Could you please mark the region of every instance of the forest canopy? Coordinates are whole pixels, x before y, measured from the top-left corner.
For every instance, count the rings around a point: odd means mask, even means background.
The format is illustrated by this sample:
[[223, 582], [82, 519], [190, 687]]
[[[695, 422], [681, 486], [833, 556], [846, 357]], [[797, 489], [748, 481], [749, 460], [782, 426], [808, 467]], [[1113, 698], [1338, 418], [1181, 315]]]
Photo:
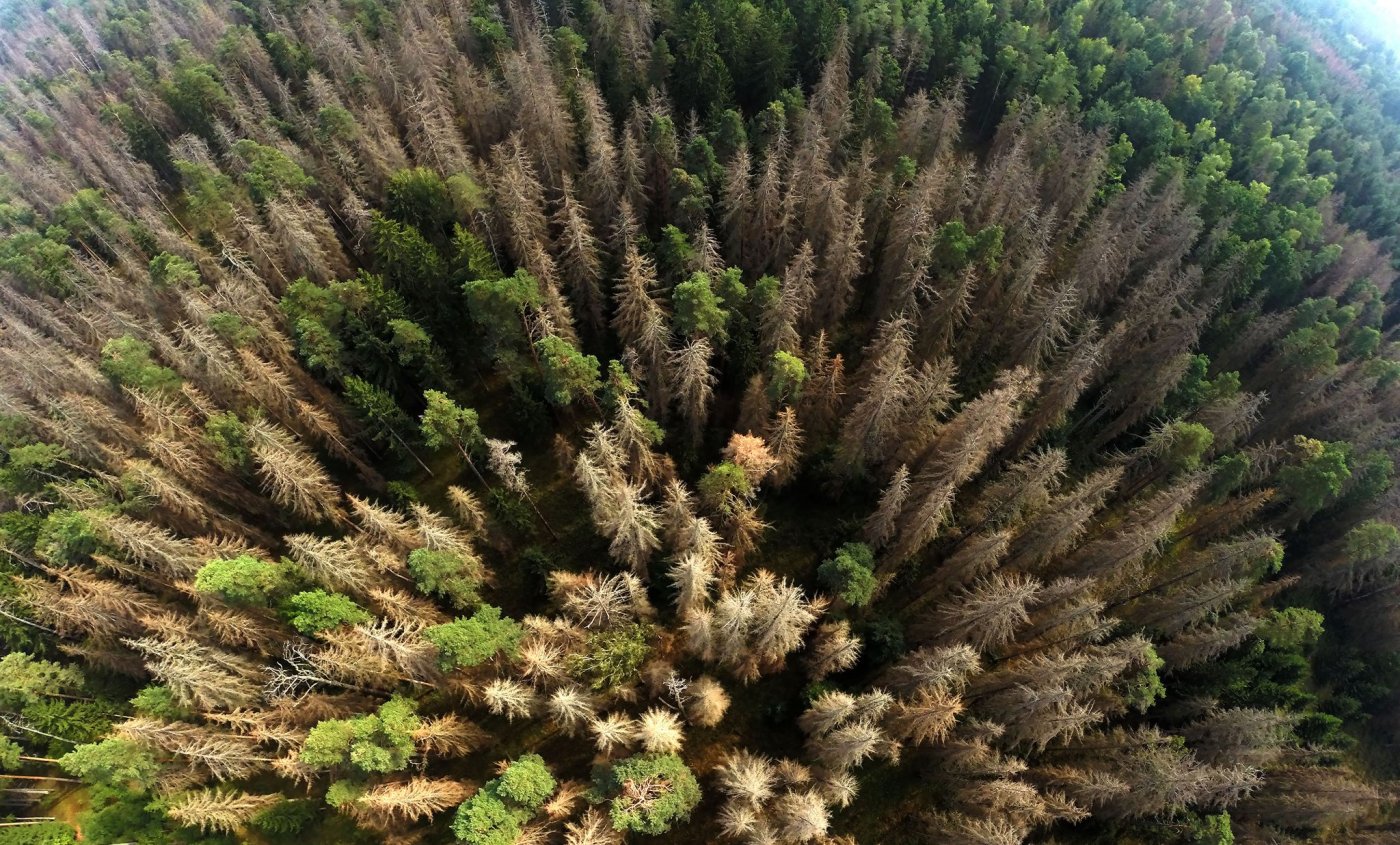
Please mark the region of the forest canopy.
[[0, 3], [0, 725], [0, 843], [616, 845], [644, 841], [770, 845], [1393, 842], [1400, 710], [1400, 511], [1395, 486], [1400, 407], [1394, 251], [1400, 246], [1400, 63], [1355, 11], [1318, 0], [542, 0], [18, 0]]

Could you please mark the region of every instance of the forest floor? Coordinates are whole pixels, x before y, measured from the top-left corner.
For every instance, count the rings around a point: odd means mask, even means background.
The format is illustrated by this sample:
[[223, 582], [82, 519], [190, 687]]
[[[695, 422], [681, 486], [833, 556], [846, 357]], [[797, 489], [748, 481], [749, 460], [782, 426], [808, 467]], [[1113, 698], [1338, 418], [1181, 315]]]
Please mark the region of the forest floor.
[[78, 841], [85, 841], [82, 829], [77, 819], [89, 808], [89, 792], [86, 786], [65, 789], [55, 798], [51, 798], [46, 807], [46, 812], [54, 817], [56, 821], [62, 822], [71, 826], [74, 830]]

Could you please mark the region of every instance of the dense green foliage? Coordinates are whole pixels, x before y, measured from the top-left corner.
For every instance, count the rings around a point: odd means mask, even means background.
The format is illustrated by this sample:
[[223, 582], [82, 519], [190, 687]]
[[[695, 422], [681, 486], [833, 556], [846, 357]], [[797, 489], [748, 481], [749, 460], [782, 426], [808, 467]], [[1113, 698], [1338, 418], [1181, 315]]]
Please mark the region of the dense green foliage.
[[475, 605], [479, 600], [477, 580], [474, 576], [473, 568], [463, 556], [452, 551], [423, 549], [414, 550], [408, 557], [408, 569], [423, 592], [441, 597], [457, 608], [464, 609]]
[[549, 770], [538, 755], [524, 755], [508, 765], [500, 777], [487, 782], [476, 794], [458, 807], [451, 829], [457, 839], [470, 845], [507, 845], [517, 840], [523, 824], [533, 816], [540, 806], [556, 790], [556, 783]]
[[511, 763], [502, 774], [497, 785], [496, 790], [503, 799], [530, 810], [537, 810], [555, 791], [557, 784], [544, 761], [539, 755], [529, 754], [521, 757]]
[[515, 621], [503, 617], [499, 609], [485, 604], [470, 617], [459, 618], [454, 621], [425, 629], [424, 635], [438, 650], [440, 663], [446, 668], [465, 668], [479, 665], [499, 655], [512, 656], [523, 635], [522, 629]]
[[124, 335], [105, 344], [102, 351], [102, 371], [118, 384], [128, 388], [156, 393], [167, 392], [177, 389], [182, 380], [176, 372], [155, 362], [150, 345], [128, 335]]
[[116, 787], [136, 786], [143, 791], [152, 787], [159, 772], [159, 763], [148, 750], [132, 742], [119, 739], [107, 739], [97, 743], [79, 745], [61, 759], [60, 764], [65, 771], [91, 782]]
[[301, 762], [314, 768], [352, 767], [366, 773], [398, 771], [406, 767], [413, 752], [412, 734], [420, 725], [414, 702], [400, 698], [394, 698], [381, 705], [375, 713], [344, 720], [325, 720], [312, 727], [298, 756]]
[[291, 625], [303, 634], [313, 634], [343, 626], [369, 622], [373, 618], [352, 600], [346, 596], [321, 590], [299, 592], [289, 597], [281, 604], [281, 609]]
[[832, 558], [822, 563], [818, 570], [818, 575], [824, 584], [835, 594], [850, 604], [858, 607], [867, 604], [872, 597], [877, 584], [872, 568], [874, 561], [873, 553], [868, 546], [862, 543], [849, 543], [842, 546]]
[[633, 624], [627, 626], [589, 635], [584, 651], [574, 656], [571, 665], [571, 671], [588, 678], [593, 689], [600, 690], [624, 686], [636, 680], [650, 651], [648, 640], [651, 630], [645, 624]]
[[[609, 815], [618, 830], [648, 834], [662, 834], [686, 819], [700, 800], [700, 788], [693, 774], [680, 757], [670, 754], [649, 754], [631, 757], [603, 767], [594, 776], [594, 789], [598, 795], [609, 800]], [[638, 795], [645, 795], [646, 799], [636, 800]]]
[[265, 606], [289, 587], [291, 574], [289, 567], [284, 563], [274, 563], [248, 555], [242, 555], [237, 558], [214, 560], [203, 565], [196, 574], [194, 585], [196, 591], [209, 594], [233, 605], [250, 606]]

